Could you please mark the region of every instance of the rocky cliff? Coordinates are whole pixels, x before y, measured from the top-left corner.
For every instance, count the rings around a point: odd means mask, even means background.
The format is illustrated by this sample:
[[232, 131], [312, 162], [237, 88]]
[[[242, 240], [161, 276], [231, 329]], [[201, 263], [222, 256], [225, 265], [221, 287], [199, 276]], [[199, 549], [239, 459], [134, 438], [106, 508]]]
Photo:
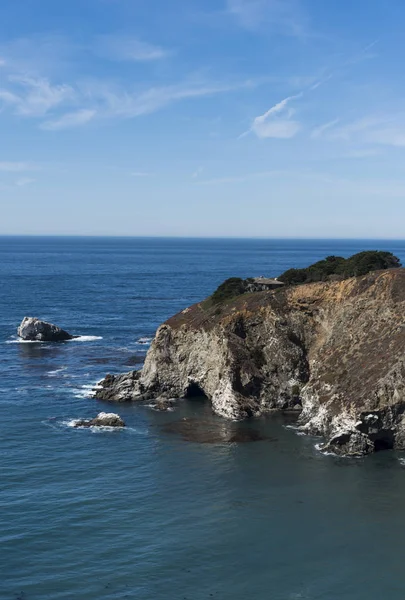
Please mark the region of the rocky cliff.
[[208, 300], [186, 309], [170, 319], [159, 328], [147, 356], [143, 370], [118, 376], [107, 376], [97, 393], [99, 399], [126, 401], [154, 398], [176, 398], [204, 394], [211, 401], [214, 412], [230, 419], [258, 416], [273, 409], [300, 409], [299, 423], [302, 430], [326, 438], [324, 448], [341, 454], [357, 455], [387, 448], [405, 448], [405, 269], [394, 269], [336, 282], [309, 284], [272, 291], [246, 294], [220, 306], [214, 305]]

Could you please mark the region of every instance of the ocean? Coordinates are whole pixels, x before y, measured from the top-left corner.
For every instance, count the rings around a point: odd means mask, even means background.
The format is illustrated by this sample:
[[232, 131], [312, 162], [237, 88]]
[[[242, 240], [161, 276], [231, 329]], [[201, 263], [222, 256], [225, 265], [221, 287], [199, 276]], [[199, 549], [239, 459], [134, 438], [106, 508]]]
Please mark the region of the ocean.
[[[405, 241], [281, 240], [0, 237], [0, 535], [0, 600], [247, 600], [405, 600], [405, 502], [405, 453], [383, 452], [360, 460], [325, 456], [316, 449], [318, 439], [297, 435], [282, 415], [231, 424], [211, 414], [209, 403], [200, 399], [180, 401], [173, 412], [159, 413], [146, 406], [105, 404], [90, 398], [89, 391], [107, 373], [118, 373], [140, 367], [157, 326], [173, 314], [210, 294], [227, 276], [276, 276], [291, 266], [305, 266], [330, 254], [347, 256], [364, 249], [391, 250], [405, 263]], [[81, 337], [76, 340], [58, 344], [18, 342], [15, 330], [25, 315], [50, 321]], [[127, 429], [114, 431], [73, 429], [72, 419], [92, 417], [102, 410], [117, 412], [126, 420]], [[184, 416], [194, 419], [197, 436], [178, 426]]]

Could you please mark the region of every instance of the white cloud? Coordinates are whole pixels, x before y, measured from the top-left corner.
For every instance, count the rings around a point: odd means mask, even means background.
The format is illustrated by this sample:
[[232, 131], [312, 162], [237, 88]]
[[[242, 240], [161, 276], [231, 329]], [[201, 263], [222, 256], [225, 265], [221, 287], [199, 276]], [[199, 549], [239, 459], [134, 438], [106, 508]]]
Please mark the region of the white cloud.
[[267, 30], [271, 29], [273, 33], [302, 37], [307, 35], [308, 24], [299, 0], [227, 0], [226, 4], [227, 12], [232, 16], [237, 19], [241, 26], [247, 29], [255, 29], [262, 28]]
[[405, 115], [390, 113], [389, 114], [380, 116], [369, 116], [363, 117], [336, 128], [335, 123], [331, 122], [318, 135], [322, 135], [326, 132], [326, 139], [359, 144], [383, 145], [397, 147], [405, 147]]
[[29, 178], [21, 178], [15, 182], [15, 185], [19, 187], [24, 187], [30, 184], [35, 182], [35, 179]]
[[123, 90], [112, 90], [107, 88], [101, 94], [101, 98], [105, 105], [106, 116], [118, 116], [130, 118], [153, 113], [164, 108], [169, 105], [180, 101], [190, 99], [216, 95], [233, 91], [246, 87], [252, 82], [244, 82], [235, 84], [202, 82], [202, 83], [185, 82], [168, 86], [158, 86], [139, 93], [133, 93]]
[[321, 137], [324, 133], [325, 131], [329, 130], [339, 123], [340, 119], [335, 119], [326, 123], [315, 128], [311, 133], [311, 138], [315, 139]]
[[298, 133], [301, 128], [301, 124], [297, 121], [291, 118], [295, 111], [292, 109], [287, 109], [287, 105], [293, 100], [302, 97], [302, 93], [288, 97], [284, 99], [272, 107], [262, 115], [255, 118], [249, 131], [242, 134], [242, 137], [252, 132], [259, 138], [269, 138], [288, 139], [293, 137]]
[[73, 100], [75, 96], [73, 88], [68, 85], [52, 85], [46, 78], [36, 78], [15, 75], [9, 77], [10, 84], [14, 86], [12, 91], [4, 89], [0, 94], [0, 98], [3, 102], [13, 105], [16, 113], [23, 116], [43, 116], [50, 110]]
[[16, 173], [18, 172], [35, 171], [39, 169], [39, 167], [33, 163], [29, 162], [21, 162], [8, 161], [4, 162], [0, 162], [0, 172], [12, 172]]
[[[53, 79], [39, 74], [42, 56], [55, 52], [58, 60], [71, 59], [79, 50], [95, 51], [92, 43], [86, 46], [69, 48], [66, 38], [23, 38], [0, 47], [0, 56], [6, 50], [7, 65], [0, 92], [0, 112], [7, 110], [16, 115], [26, 118], [40, 119], [40, 128], [47, 130], [58, 130], [81, 126], [94, 119], [99, 121], [107, 119], [129, 119], [154, 113], [178, 102], [230, 93], [238, 90], [252, 88], [265, 82], [265, 80], [249, 80], [233, 82], [204, 80], [195, 76], [180, 82], [167, 85], [152, 85], [146, 87], [135, 81], [121, 85], [104, 80], [65, 80], [66, 68]], [[111, 58], [122, 60], [157, 60], [169, 54], [167, 50], [132, 38], [109, 35], [97, 38], [101, 49]], [[30, 59], [31, 52], [34, 58], [31, 66]], [[44, 60], [46, 73], [48, 63]], [[39, 44], [36, 50], [35, 40]]]
[[58, 119], [46, 121], [41, 124], [41, 129], [50, 130], [54, 131], [77, 127], [85, 124], [92, 120], [96, 114], [95, 110], [86, 109], [82, 109], [77, 111], [68, 113], [63, 115]]
[[142, 62], [153, 61], [163, 59], [169, 56], [171, 52], [159, 46], [156, 46], [128, 36], [112, 35], [104, 35], [96, 38], [94, 45], [94, 50], [99, 56], [118, 61], [137, 61]]

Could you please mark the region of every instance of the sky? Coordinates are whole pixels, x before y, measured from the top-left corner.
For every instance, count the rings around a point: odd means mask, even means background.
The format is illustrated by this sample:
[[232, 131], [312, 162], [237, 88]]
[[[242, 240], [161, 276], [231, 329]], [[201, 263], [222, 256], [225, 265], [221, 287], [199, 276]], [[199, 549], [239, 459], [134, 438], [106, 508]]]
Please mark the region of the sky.
[[405, 238], [405, 81], [403, 74], [405, 51], [405, 3], [401, 0], [206, 0], [16, 0], [0, 3], [0, 234], [103, 235], [348, 238]]

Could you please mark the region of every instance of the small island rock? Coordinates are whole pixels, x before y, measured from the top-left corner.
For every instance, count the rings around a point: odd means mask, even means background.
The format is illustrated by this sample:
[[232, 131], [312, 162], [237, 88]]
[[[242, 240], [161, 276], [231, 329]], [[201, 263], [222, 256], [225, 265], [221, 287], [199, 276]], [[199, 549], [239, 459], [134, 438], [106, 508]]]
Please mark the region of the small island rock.
[[74, 424], [74, 428], [85, 427], [96, 427], [94, 426], [103, 427], [115, 427], [120, 428], [125, 427], [125, 423], [123, 419], [118, 415], [113, 413], [109, 413], [101, 412], [95, 418], [91, 419], [78, 420]]
[[47, 342], [71, 340], [75, 337], [64, 330], [52, 324], [45, 322], [33, 317], [25, 317], [17, 330], [18, 336], [24, 340], [31, 341], [47, 341]]

